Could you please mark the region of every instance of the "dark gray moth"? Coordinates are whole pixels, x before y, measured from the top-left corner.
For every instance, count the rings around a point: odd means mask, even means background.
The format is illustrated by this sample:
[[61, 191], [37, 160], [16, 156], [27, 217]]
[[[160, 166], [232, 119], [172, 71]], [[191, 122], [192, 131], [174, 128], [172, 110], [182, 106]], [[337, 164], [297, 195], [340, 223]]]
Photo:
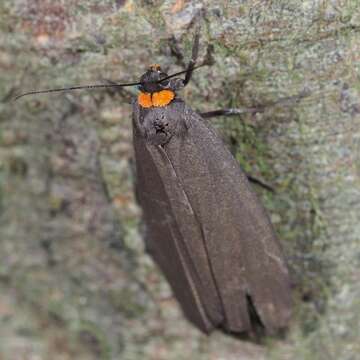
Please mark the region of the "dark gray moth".
[[[284, 261], [278, 241], [268, 217], [239, 165], [205, 117], [209, 117], [210, 113], [202, 117], [176, 96], [167, 106], [143, 108], [136, 100], [133, 104], [133, 138], [135, 150], [137, 177], [137, 195], [143, 211], [146, 226], [145, 237], [147, 250], [159, 265], [169, 282], [187, 318], [206, 334], [217, 327], [230, 332], [251, 332], [253, 325], [251, 312], [255, 312], [257, 319], [268, 333], [272, 334], [288, 325], [291, 313], [291, 295], [288, 270]], [[155, 89], [153, 83], [168, 75], [152, 67], [143, 76], [141, 90], [149, 93], [169, 89], [176, 92], [178, 88], [186, 85], [190, 79], [197, 55], [198, 38], [194, 43], [193, 55], [184, 80], [176, 79], [159, 82]], [[147, 87], [147, 79], [152, 79], [152, 90]], [[222, 114], [230, 113], [226, 109]]]
[[[259, 324], [267, 334], [274, 334], [288, 326], [291, 314], [291, 292], [288, 270], [283, 257], [279, 243], [265, 210], [252, 190], [247, 178], [232, 155], [207, 119], [212, 116], [233, 114], [234, 110], [224, 110], [207, 113], [202, 116], [194, 111], [178, 96], [177, 91], [188, 84], [194, 70], [198, 51], [199, 37], [197, 32], [194, 43], [192, 58], [186, 70], [169, 76], [161, 71], [160, 66], [151, 66], [138, 83], [87, 86], [86, 88], [139, 85], [141, 95], [133, 101], [133, 135], [136, 163], [136, 190], [138, 200], [143, 210], [146, 248], [164, 273], [187, 318], [203, 332], [208, 333], [217, 328], [234, 333], [252, 332]], [[165, 90], [165, 96], [172, 95], [164, 101], [154, 99]], [[49, 92], [85, 88], [83, 86], [64, 89], [54, 89]], [[185, 79], [175, 77], [185, 72]], [[145, 96], [146, 105], [140, 96]], [[30, 92], [39, 93], [48, 91]]]
[[[265, 212], [236, 161], [207, 121], [194, 112], [179, 98], [163, 109], [144, 110], [134, 103], [134, 140], [137, 175], [137, 194], [144, 213], [146, 228], [145, 239], [147, 248], [166, 276], [187, 317], [201, 330], [208, 332], [217, 327], [233, 332], [243, 332], [251, 329], [249, 301], [253, 304], [263, 326], [270, 334], [288, 325], [291, 309], [291, 300], [288, 273], [276, 236]], [[172, 125], [165, 135], [153, 133], [159, 123]]]

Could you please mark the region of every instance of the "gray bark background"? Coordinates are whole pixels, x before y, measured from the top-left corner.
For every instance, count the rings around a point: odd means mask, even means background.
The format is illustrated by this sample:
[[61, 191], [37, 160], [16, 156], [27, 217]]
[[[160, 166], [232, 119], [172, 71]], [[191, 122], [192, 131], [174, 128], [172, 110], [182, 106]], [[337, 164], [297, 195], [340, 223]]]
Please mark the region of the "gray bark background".
[[[354, 359], [360, 358], [360, 179], [359, 139], [360, 107], [360, 14], [358, 1], [201, 1], [31, 0], [1, 0], [0, 5], [0, 360], [37, 359]], [[141, 213], [134, 200], [130, 108], [120, 96], [101, 91], [86, 91], [24, 98], [16, 103], [8, 101], [15, 93], [78, 84], [100, 83], [105, 79], [126, 81], [137, 79], [150, 63], [160, 63], [171, 72], [179, 70], [181, 65], [170, 52], [167, 39], [175, 36], [187, 60], [191, 50], [194, 18], [201, 9], [205, 12], [202, 30], [202, 56], [208, 43], [214, 45], [216, 65], [195, 71], [194, 82], [181, 94], [193, 108], [205, 111], [223, 107], [237, 107], [272, 104], [281, 98], [307, 91], [311, 94], [302, 100], [268, 106], [263, 114], [215, 120], [215, 124], [245, 170], [276, 188], [276, 195], [257, 188], [280, 236], [292, 272], [296, 309], [290, 331], [284, 339], [267, 339], [262, 345], [238, 340], [218, 333], [205, 338], [184, 319], [162, 276], [144, 251], [141, 235]]]

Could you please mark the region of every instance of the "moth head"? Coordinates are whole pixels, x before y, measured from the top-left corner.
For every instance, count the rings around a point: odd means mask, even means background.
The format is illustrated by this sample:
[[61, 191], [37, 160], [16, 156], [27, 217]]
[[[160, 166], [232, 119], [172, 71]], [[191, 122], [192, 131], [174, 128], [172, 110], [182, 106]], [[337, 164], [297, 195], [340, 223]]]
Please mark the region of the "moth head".
[[150, 65], [146, 72], [140, 77], [140, 81], [141, 85], [139, 87], [139, 91], [146, 93], [155, 93], [167, 88], [169, 82], [168, 80], [160, 81], [163, 79], [167, 78], [168, 74], [162, 71], [160, 65], [156, 64], [152, 64], [154, 65]]

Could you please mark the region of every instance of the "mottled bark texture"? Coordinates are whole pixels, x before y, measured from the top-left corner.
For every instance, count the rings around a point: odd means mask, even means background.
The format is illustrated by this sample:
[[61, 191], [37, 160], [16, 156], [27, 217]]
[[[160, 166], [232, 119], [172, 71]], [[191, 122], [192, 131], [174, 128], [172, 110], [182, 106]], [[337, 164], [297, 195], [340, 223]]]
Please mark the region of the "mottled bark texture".
[[[360, 107], [359, 92], [360, 15], [358, 1], [131, 1], [97, 1], [3, 0], [0, 6], [0, 359], [36, 359], [357, 359], [359, 352], [360, 243], [359, 138]], [[292, 272], [296, 309], [291, 330], [284, 339], [259, 345], [217, 334], [207, 338], [196, 330], [184, 319], [162, 276], [142, 249], [140, 212], [134, 202], [130, 109], [123, 97], [102, 91], [86, 92], [26, 98], [14, 103], [7, 101], [17, 92], [77, 84], [98, 83], [104, 80], [136, 80], [149, 63], [160, 63], [171, 72], [180, 70], [183, 59], [168, 43], [176, 39], [186, 58], [190, 55], [193, 21], [201, 9], [204, 17], [202, 32], [203, 56], [208, 43], [214, 45], [216, 65], [196, 71], [193, 82], [182, 94], [193, 109], [207, 111], [223, 107], [248, 107], [267, 105], [264, 112], [214, 121], [245, 171], [274, 186], [275, 194], [258, 189], [279, 234]], [[299, 94], [304, 91], [310, 94], [302, 100], [276, 103], [282, 97]]]

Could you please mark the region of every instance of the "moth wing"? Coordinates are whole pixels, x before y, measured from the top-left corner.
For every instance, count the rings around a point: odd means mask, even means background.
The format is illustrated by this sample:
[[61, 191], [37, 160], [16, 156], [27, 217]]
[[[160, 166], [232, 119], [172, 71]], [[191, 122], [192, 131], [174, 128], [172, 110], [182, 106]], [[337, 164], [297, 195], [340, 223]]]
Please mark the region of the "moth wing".
[[[268, 217], [261, 204], [251, 189], [247, 179], [232, 155], [207, 121], [184, 105], [184, 120], [188, 125], [186, 136], [172, 138], [163, 148], [184, 193], [189, 201], [203, 235], [205, 251], [209, 259], [210, 270], [220, 296], [225, 318], [224, 329], [236, 332], [247, 331], [251, 329], [249, 302], [252, 303], [267, 332], [272, 333], [288, 325], [291, 314], [291, 295], [288, 271], [283, 259], [280, 246]], [[198, 260], [193, 257], [193, 263]], [[200, 296], [206, 295], [200, 292]]]
[[[152, 256], [162, 270], [170, 284], [186, 316], [199, 328], [205, 332], [209, 332], [216, 326], [223, 321], [223, 312], [220, 300], [212, 276], [204, 246], [200, 227], [195, 218], [190, 204], [184, 193], [178, 180], [164, 151], [161, 147], [147, 144], [134, 125], [134, 143], [137, 172], [137, 179], [136, 183], [138, 199], [143, 210], [145, 225], [145, 238], [147, 250]], [[184, 235], [184, 227], [178, 225], [179, 215], [187, 223]], [[184, 237], [191, 240], [191, 246], [185, 241]]]

